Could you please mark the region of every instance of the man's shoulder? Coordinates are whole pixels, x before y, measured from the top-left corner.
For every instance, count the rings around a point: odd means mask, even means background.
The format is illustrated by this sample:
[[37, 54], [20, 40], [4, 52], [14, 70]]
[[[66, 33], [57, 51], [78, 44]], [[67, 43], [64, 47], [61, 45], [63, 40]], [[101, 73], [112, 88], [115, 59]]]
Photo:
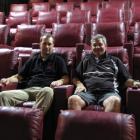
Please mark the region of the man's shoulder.
[[92, 57], [90, 56], [93, 56], [89, 53], [88, 53], [84, 55], [81, 61], [81, 64], [82, 62], [84, 67], [86, 66], [84, 65], [88, 65], [87, 64], [90, 60]]
[[111, 58], [110, 59], [114, 61], [117, 65], [125, 63], [123, 61], [123, 60], [116, 56], [110, 55], [107, 56]]
[[33, 60], [39, 59], [40, 53], [38, 52], [34, 53], [32, 53], [29, 58], [28, 60], [31, 61], [35, 61]]
[[33, 58], [38, 57], [40, 54], [40, 52], [34, 52], [36, 53], [32, 53], [31, 56]]
[[92, 54], [90, 53], [88, 53], [83, 56], [83, 60], [87, 60], [91, 58], [92, 56]]
[[57, 58], [62, 58], [62, 54], [58, 53], [53, 53], [49, 56]]
[[57, 61], [64, 60], [64, 56], [62, 54], [56, 53], [52, 53], [50, 56], [50, 58]]
[[109, 54], [108, 53], [107, 58], [114, 60], [115, 61], [117, 61], [121, 59], [116, 56]]

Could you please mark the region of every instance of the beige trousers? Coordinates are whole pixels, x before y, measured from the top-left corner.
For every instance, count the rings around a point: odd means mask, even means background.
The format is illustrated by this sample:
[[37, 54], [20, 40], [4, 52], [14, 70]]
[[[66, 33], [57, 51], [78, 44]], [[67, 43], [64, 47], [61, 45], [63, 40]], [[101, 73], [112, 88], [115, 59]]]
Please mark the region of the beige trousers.
[[52, 103], [54, 93], [52, 88], [48, 87], [40, 88], [42, 87], [30, 87], [30, 88], [19, 90], [9, 90], [0, 92], [0, 106], [16, 106], [18, 104], [22, 103], [26, 101], [35, 101], [35, 106], [34, 104], [33, 108], [41, 108], [44, 112], [45, 113], [47, 112], [50, 107]]

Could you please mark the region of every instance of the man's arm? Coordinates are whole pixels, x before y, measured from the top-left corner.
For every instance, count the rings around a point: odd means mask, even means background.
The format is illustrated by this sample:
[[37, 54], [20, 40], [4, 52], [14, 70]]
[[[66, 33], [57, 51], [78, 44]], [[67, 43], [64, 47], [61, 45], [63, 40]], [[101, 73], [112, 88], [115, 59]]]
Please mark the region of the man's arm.
[[67, 84], [69, 83], [69, 76], [67, 75], [65, 75], [61, 77], [61, 79], [54, 81], [50, 84], [50, 87], [55, 87]]
[[22, 81], [22, 77], [17, 74], [16, 74], [12, 76], [7, 78], [2, 78], [0, 82], [4, 85], [7, 85], [11, 83], [18, 83], [21, 79]]
[[138, 88], [140, 87], [140, 82], [133, 79], [128, 79], [125, 83], [126, 88], [127, 87], [131, 87]]
[[74, 85], [76, 86], [75, 93], [82, 92], [82, 91], [86, 92], [86, 87], [84, 85], [79, 79], [75, 78], [73, 80]]

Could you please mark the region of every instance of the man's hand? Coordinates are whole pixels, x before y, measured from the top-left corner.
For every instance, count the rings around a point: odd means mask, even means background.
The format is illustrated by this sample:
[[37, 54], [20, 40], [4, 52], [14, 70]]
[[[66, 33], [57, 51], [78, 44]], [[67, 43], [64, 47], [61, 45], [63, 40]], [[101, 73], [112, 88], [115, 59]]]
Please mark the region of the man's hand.
[[134, 81], [133, 84], [133, 88], [140, 88], [140, 82], [138, 81]]
[[77, 84], [77, 86], [75, 92], [75, 93], [79, 93], [83, 91], [84, 92], [86, 92], [86, 87], [81, 83]]
[[50, 87], [55, 88], [53, 87], [57, 87], [63, 85], [63, 80], [56, 80], [58, 81], [53, 81], [50, 85]]
[[10, 83], [11, 83], [10, 78], [2, 78], [0, 82], [2, 83], [0, 84], [7, 85]]
[[17, 83], [18, 81], [18, 77], [17, 79], [18, 75], [14, 75], [8, 78], [2, 78], [0, 82], [2, 84], [6, 86], [7, 85], [11, 83]]

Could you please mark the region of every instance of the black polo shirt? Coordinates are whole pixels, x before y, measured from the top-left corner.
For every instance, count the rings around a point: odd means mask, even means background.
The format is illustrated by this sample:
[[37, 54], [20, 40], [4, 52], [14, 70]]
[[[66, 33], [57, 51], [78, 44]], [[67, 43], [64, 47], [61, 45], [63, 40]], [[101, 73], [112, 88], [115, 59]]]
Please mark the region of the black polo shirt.
[[80, 79], [84, 84], [86, 87], [88, 91], [103, 91], [114, 92], [114, 91], [118, 92], [118, 89], [119, 85], [124, 86], [124, 84], [130, 77], [129, 73], [124, 65], [119, 58], [106, 54], [102, 55], [98, 60], [91, 52], [91, 54], [87, 54], [83, 60], [81, 61], [77, 67], [76, 72], [76, 77]]
[[23, 77], [24, 81], [23, 79], [24, 84], [24, 88], [27, 87], [40, 86], [38, 87], [50, 86], [51, 82], [60, 79], [62, 76], [67, 75], [68, 75], [68, 73], [65, 61], [59, 55], [55, 54], [50, 54], [45, 61], [43, 61], [40, 55], [40, 53], [38, 53], [34, 55], [27, 61], [19, 72], [19, 75]]

